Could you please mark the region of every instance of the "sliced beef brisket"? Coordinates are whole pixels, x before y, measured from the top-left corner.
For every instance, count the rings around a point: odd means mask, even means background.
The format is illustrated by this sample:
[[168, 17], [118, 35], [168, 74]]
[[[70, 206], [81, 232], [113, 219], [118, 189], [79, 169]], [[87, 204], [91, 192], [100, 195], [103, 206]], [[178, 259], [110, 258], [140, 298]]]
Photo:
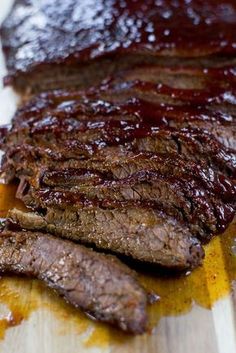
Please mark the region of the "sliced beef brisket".
[[[88, 204], [99, 213], [104, 211], [112, 219], [110, 214], [124, 212], [128, 225], [130, 220], [126, 213], [128, 206], [138, 214], [154, 212], [154, 228], [159, 221], [155, 219], [162, 209], [161, 225], [165, 227], [163, 217], [176, 217], [178, 226], [186, 225], [191, 234], [206, 240], [216, 233], [224, 230], [231, 221], [235, 212], [235, 151], [220, 144], [215, 138], [219, 134], [223, 134], [226, 146], [229, 141], [234, 141], [235, 129], [235, 121], [233, 116], [227, 116], [221, 112], [211, 112], [211, 108], [174, 105], [172, 108], [137, 99], [120, 102], [113, 102], [91, 99], [92, 91], [88, 93], [59, 91], [42, 94], [21, 108], [15, 116], [12, 128], [2, 142], [6, 153], [3, 164], [3, 169], [8, 180], [15, 176], [22, 180], [18, 195], [31, 207], [48, 211], [59, 208], [65, 213], [74, 204], [77, 209], [72, 211], [87, 214]], [[195, 125], [180, 130], [169, 125], [172, 118], [174, 123], [182, 121], [188, 123], [201, 122], [205, 130], [197, 129]], [[86, 217], [79, 233], [91, 223], [90, 219]], [[54, 227], [58, 221], [50, 222], [55, 233], [60, 233], [59, 227]], [[213, 136], [207, 131], [208, 127], [219, 131]], [[91, 230], [85, 232], [83, 242], [90, 236]], [[30, 185], [25, 190], [24, 181]], [[122, 238], [126, 235], [123, 229]], [[160, 259], [153, 261], [161, 263]], [[125, 248], [124, 243], [120, 252]], [[168, 116], [163, 115], [164, 110]], [[182, 112], [188, 112], [187, 116]]]
[[[164, 209], [167, 214], [177, 217], [183, 221], [189, 221], [191, 231], [195, 234], [204, 238], [215, 232], [222, 231], [232, 219], [234, 215], [235, 197], [236, 190], [233, 182], [210, 169], [206, 169], [191, 162], [186, 162], [179, 157], [168, 155], [154, 155], [147, 153], [135, 154], [123, 151], [119, 155], [116, 151], [109, 150], [107, 154], [88, 159], [84, 161], [71, 159], [61, 163], [58, 170], [58, 162], [49, 160], [47, 164], [41, 160], [36, 162], [22, 159], [22, 163], [18, 159], [18, 169], [16, 175], [21, 178], [25, 179], [35, 188], [50, 187], [60, 191], [73, 188], [77, 192], [89, 198], [115, 200], [152, 201], [153, 207]], [[32, 207], [32, 198], [24, 198], [24, 189], [17, 194]]]
[[70, 303], [76, 307], [80, 308], [97, 319], [115, 325], [121, 329], [136, 334], [141, 334], [146, 330], [147, 324], [147, 315], [146, 311], [147, 299], [147, 295], [144, 290], [137, 281], [134, 273], [117, 259], [112, 257], [95, 252], [80, 245], [76, 245], [71, 242], [54, 237], [50, 235], [36, 232], [24, 231], [13, 231], [7, 229], [1, 232], [0, 241], [0, 272], [24, 275], [40, 279], [48, 286], [54, 289], [64, 298]]
[[[39, 187], [41, 182], [45, 184], [44, 174], [51, 171], [61, 171], [61, 177], [65, 172], [64, 178], [77, 173], [81, 176], [87, 172], [92, 173], [96, 173], [105, 180], [117, 180], [129, 177], [136, 173], [144, 171], [148, 177], [148, 171], [152, 171], [163, 177], [189, 178], [194, 180], [211, 193], [218, 193], [220, 198], [227, 201], [234, 200], [235, 190], [234, 182], [227, 177], [214, 171], [213, 169], [199, 165], [191, 161], [187, 161], [174, 154], [155, 154], [148, 152], [141, 152], [139, 153], [116, 148], [103, 150], [92, 157], [88, 159], [63, 158], [45, 158], [45, 150], [41, 156], [40, 150], [27, 148], [23, 146], [9, 156], [3, 164], [3, 168], [7, 173], [7, 168], [14, 168], [16, 177], [26, 176], [30, 177], [35, 187]], [[60, 168], [57, 167], [60, 160]], [[87, 174], [88, 180], [91, 174]]]
[[[121, 180], [113, 183], [105, 182], [103, 187], [101, 186], [94, 187], [90, 184], [87, 188], [87, 193], [82, 191], [78, 186], [78, 191], [69, 191], [64, 188], [43, 188], [36, 190], [33, 188], [23, 188], [22, 195], [19, 191], [18, 196], [29, 207], [35, 209], [40, 209], [49, 206], [59, 206], [65, 209], [73, 205], [76, 209], [80, 209], [87, 205], [96, 206], [103, 208], [125, 208], [129, 207], [136, 208], [138, 213], [141, 208], [146, 207], [164, 211], [165, 214], [175, 217], [182, 222], [187, 222], [189, 228], [194, 235], [202, 239], [209, 240], [214, 233], [224, 231], [233, 218], [235, 213], [235, 199], [224, 203], [219, 197], [207, 193], [205, 189], [201, 187], [195, 182], [188, 179], [183, 180], [176, 178], [162, 178], [153, 173], [143, 176], [141, 172], [141, 178], [133, 177], [125, 181]], [[139, 192], [139, 199], [136, 198], [134, 193], [137, 189]], [[132, 185], [136, 180], [136, 186]], [[129, 182], [129, 186], [125, 187]]]
[[41, 94], [24, 104], [16, 113], [11, 126], [0, 128], [0, 145], [5, 153], [2, 162], [2, 175], [7, 182], [17, 178], [21, 181], [16, 194], [31, 211], [10, 210], [8, 226], [0, 234], [0, 271], [26, 275], [38, 278], [57, 291], [70, 303], [98, 319], [115, 325], [123, 330], [136, 334], [143, 333], [147, 326], [147, 295], [130, 270], [118, 260], [69, 241], [64, 238], [152, 266], [156, 265], [175, 270], [193, 269], [202, 263], [204, 251], [201, 243], [209, 241], [213, 235], [223, 232], [234, 218], [236, 206], [236, 58], [236, 6], [234, 1], [207, 0], [202, 4], [196, 0], [189, 2], [163, 0], [160, 4], [153, 0], [147, 2], [128, 0], [122, 2], [106, 0], [85, 2], [81, 0], [53, 1], [16, 0], [0, 31], [8, 72], [4, 82], [27, 96], [47, 88], [53, 89]]
[[[90, 201], [84, 202], [77, 201], [73, 208], [70, 199], [65, 199], [65, 195], [59, 193], [55, 195], [51, 192], [43, 191], [43, 195], [41, 195], [41, 200], [44, 199], [44, 209], [43, 214], [37, 213], [25, 213], [18, 210], [14, 210], [10, 211], [9, 216], [14, 222], [19, 223], [21, 227], [32, 230], [46, 231], [50, 233], [87, 244], [95, 245], [97, 248], [109, 250], [114, 253], [126, 255], [136, 260], [173, 269], [182, 269], [193, 268], [199, 265], [202, 261], [204, 253], [199, 241], [193, 237], [186, 226], [178, 222], [173, 218], [167, 216], [161, 212], [156, 211], [150, 208], [138, 207], [133, 207], [127, 203], [120, 204], [115, 208], [105, 207], [101, 208], [101, 203], [96, 205]], [[67, 208], [61, 206], [67, 202]]]
[[[232, 89], [236, 81], [235, 65], [229, 66], [214, 67], [214, 57], [210, 65], [208, 65], [201, 67], [196, 67], [197, 61], [192, 62], [192, 66], [186, 65], [185, 60], [177, 62], [172, 66], [167, 65], [147, 64], [136, 65], [131, 68], [119, 72], [114, 76], [102, 82], [102, 86], [104, 91], [109, 93], [110, 89], [114, 89], [117, 94], [121, 93], [125, 90], [132, 89], [136, 96], [137, 90], [141, 93], [147, 91], [154, 96], [156, 89], [158, 94], [163, 93], [170, 96], [172, 92], [177, 94], [177, 99], [184, 100], [192, 104], [201, 103], [212, 103], [212, 97], [214, 103], [218, 102], [218, 103], [226, 101], [226, 97], [219, 97], [218, 95], [222, 88]], [[108, 94], [112, 100], [117, 98], [116, 96]], [[166, 89], [167, 87], [175, 89], [173, 91]], [[97, 91], [93, 88], [92, 88], [93, 95]], [[202, 97], [201, 101], [197, 100]]]
[[[23, 158], [29, 158], [29, 155], [42, 159], [42, 157], [62, 160], [72, 158], [79, 159], [89, 158], [94, 155], [99, 155], [102, 153], [112, 153], [108, 147], [114, 146], [113, 152], [116, 146], [117, 153], [120, 155], [120, 150], [137, 151], [148, 151], [156, 153], [175, 153], [183, 157], [188, 160], [190, 159], [199, 163], [203, 163], [230, 176], [235, 177], [236, 163], [235, 151], [225, 148], [218, 142], [210, 134], [197, 129], [188, 129], [177, 130], [173, 128], [156, 128], [146, 124], [114, 121], [98, 122], [87, 121], [87, 123], [76, 121], [79, 126], [79, 130], [77, 131], [74, 123], [63, 114], [63, 118], [60, 116], [60, 127], [54, 118], [51, 124], [47, 116], [45, 116], [46, 126], [43, 120], [39, 121], [39, 126], [31, 121], [32, 129], [26, 128], [27, 122], [20, 122], [19, 127], [16, 125], [8, 134], [3, 144], [3, 148], [7, 147], [9, 159], [20, 158], [21, 153]], [[232, 135], [234, 131], [229, 125], [228, 130]]]
[[[48, 148], [52, 145], [61, 145], [62, 140], [67, 149], [65, 153], [83, 154], [90, 154], [102, 146], [125, 143], [126, 147], [141, 150], [150, 150], [154, 152], [171, 152], [176, 151], [189, 158], [197, 160], [204, 159], [209, 164], [231, 175], [235, 170], [235, 152], [224, 148], [214, 138], [220, 139], [227, 146], [235, 146], [235, 119], [220, 112], [211, 112], [199, 107], [173, 107], [162, 107], [137, 99], [120, 103], [111, 103], [107, 101], [82, 99], [82, 93], [60, 91], [41, 95], [19, 110], [15, 117], [13, 128], [7, 140], [7, 144], [19, 143], [21, 147], [24, 141], [32, 144], [43, 145]], [[162, 128], [167, 125], [179, 127], [188, 126], [192, 127], [179, 131], [174, 128]], [[208, 129], [216, 135], [212, 136], [203, 131]], [[204, 130], [193, 129], [193, 127], [204, 128]], [[79, 144], [75, 143], [79, 138]]]
[[[11, 137], [11, 143], [26, 139], [28, 141], [42, 139], [42, 135], [45, 135], [45, 139], [54, 139], [58, 137], [65, 139], [69, 136], [81, 139], [88, 142], [118, 143], [127, 142], [137, 137], [142, 137], [149, 136], [159, 128], [163, 127], [201, 129], [199, 132], [207, 131], [210, 133], [226, 147], [236, 148], [235, 144], [236, 136], [236, 121], [235, 116], [232, 112], [228, 113], [220, 109], [212, 110], [212, 108], [203, 106], [177, 105], [167, 105], [151, 103], [146, 100], [135, 98], [132, 99], [126, 98], [120, 102], [112, 102], [102, 98], [104, 92], [100, 92], [96, 99], [88, 98], [88, 92], [76, 92], [55, 91], [55, 92], [41, 95], [37, 98], [33, 100], [18, 111], [14, 119]], [[103, 132], [101, 137], [101, 127]]]

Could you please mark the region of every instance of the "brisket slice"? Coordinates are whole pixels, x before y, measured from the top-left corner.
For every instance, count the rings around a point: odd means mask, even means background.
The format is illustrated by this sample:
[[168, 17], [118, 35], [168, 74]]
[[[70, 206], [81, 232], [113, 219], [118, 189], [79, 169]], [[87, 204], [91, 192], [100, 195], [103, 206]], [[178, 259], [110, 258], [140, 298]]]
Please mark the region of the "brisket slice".
[[141, 207], [164, 211], [168, 216], [174, 216], [183, 223], [187, 222], [189, 228], [194, 235], [205, 241], [209, 240], [213, 234], [223, 232], [232, 220], [235, 213], [235, 205], [229, 202], [225, 203], [214, 195], [212, 196], [208, 195], [206, 191], [193, 181], [189, 180], [183, 180], [172, 178], [160, 178], [153, 173], [155, 175], [149, 177], [145, 176], [143, 184], [140, 180], [137, 184], [137, 190], [140, 192], [139, 199], [135, 198], [134, 192], [136, 191], [135, 186], [132, 189], [132, 182], [130, 179], [130, 186], [125, 187], [125, 182], [114, 183], [110, 188], [108, 183], [102, 188], [89, 186], [86, 193], [78, 191], [69, 191], [64, 188], [44, 188], [37, 190], [33, 188], [26, 189], [22, 197], [18, 192], [18, 196], [29, 208], [38, 209], [49, 207], [60, 207], [64, 209], [71, 208], [76, 210], [85, 207], [100, 207], [103, 209], [117, 209], [130, 207], [136, 209], [138, 213]]
[[[59, 170], [56, 163], [44, 165], [40, 160], [38, 164], [26, 162], [25, 168], [30, 168], [28, 179], [30, 184], [37, 188], [41, 186], [59, 187], [63, 188], [71, 187], [90, 198], [96, 197], [100, 199], [119, 200], [131, 200], [152, 201], [155, 207], [162, 207], [168, 215], [177, 216], [181, 220], [190, 222], [190, 227], [192, 232], [204, 238], [215, 232], [223, 231], [234, 215], [235, 192], [236, 192], [234, 183], [210, 169], [205, 169], [191, 162], [187, 162], [174, 156], [143, 154], [129, 154], [128, 152], [118, 155], [117, 151], [112, 155], [110, 150], [107, 156], [86, 161], [70, 160], [60, 164]], [[17, 174], [21, 179], [26, 172], [24, 168], [24, 158], [22, 162], [18, 161], [19, 169]], [[19, 191], [18, 196], [22, 198]], [[83, 186], [84, 182], [88, 187]]]
[[54, 289], [67, 301], [76, 307], [80, 308], [97, 319], [115, 325], [121, 329], [135, 334], [139, 334], [145, 331], [147, 323], [146, 304], [147, 306], [147, 295], [136, 279], [131, 270], [123, 264], [117, 259], [110, 256], [97, 253], [80, 245], [45, 234], [36, 232], [4, 230], [1, 234], [0, 241], [0, 272], [24, 275], [37, 278], [41, 280], [48, 286]]
[[[213, 136], [227, 147], [231, 147], [236, 149], [235, 143], [236, 135], [236, 124], [235, 115], [223, 111], [210, 109], [206, 107], [185, 105], [181, 106], [156, 104], [142, 99], [135, 98], [131, 99], [127, 99], [122, 102], [110, 102], [106, 100], [82, 98], [80, 92], [74, 93], [57, 92], [42, 95], [33, 100], [29, 103], [21, 108], [16, 114], [13, 121], [13, 127], [7, 140], [14, 144], [18, 141], [34, 141], [36, 142], [41, 140], [48, 141], [54, 140], [56, 136], [64, 139], [69, 136], [87, 141], [114, 143], [124, 143], [137, 137], [144, 137], [151, 134], [159, 128], [167, 127], [199, 129], [210, 132]], [[112, 134], [116, 137], [112, 139]]]
[[[80, 132], [73, 139], [73, 134], [67, 134], [66, 139], [53, 136], [49, 139], [48, 134], [25, 138], [29, 144], [33, 145], [46, 149], [44, 157], [48, 156], [53, 141], [53, 148], [54, 154], [57, 152], [68, 158], [89, 158], [97, 153], [102, 149], [113, 146], [117, 146], [117, 152], [122, 149], [121, 144], [123, 142], [127, 150], [140, 151], [147, 151], [155, 153], [175, 153], [187, 160], [192, 160], [200, 164], [204, 163], [208, 166], [220, 171], [229, 176], [235, 177], [236, 171], [236, 155], [235, 150], [227, 149], [208, 133], [201, 130], [188, 128], [179, 130], [173, 128], [151, 129], [144, 125], [132, 124], [123, 124], [123, 126], [118, 128], [108, 129], [98, 128], [91, 131]], [[17, 141], [14, 134], [9, 133], [6, 146], [6, 151], [14, 151], [14, 147], [20, 146], [19, 151], [24, 145], [24, 137], [17, 132]]]
[[[15, 209], [9, 212], [9, 217], [15, 222], [25, 229], [46, 231], [50, 233], [87, 244], [93, 245], [100, 249], [111, 251], [114, 253], [128, 256], [136, 260], [152, 264], [160, 265], [168, 268], [179, 269], [193, 268], [201, 264], [204, 253], [199, 241], [193, 237], [186, 226], [169, 217], [162, 213], [149, 208], [132, 207], [126, 204], [127, 207], [119, 207], [111, 209], [88, 205], [83, 204], [82, 208], [71, 208], [70, 202], [66, 209], [60, 208], [60, 197], [58, 194], [57, 207], [52, 207], [44, 208], [43, 213], [25, 213]], [[50, 204], [50, 191], [48, 194], [44, 193], [47, 203]]]
[[[113, 87], [113, 79], [108, 79], [98, 86], [92, 87], [87, 90], [54, 90], [42, 93], [36, 96], [25, 103], [18, 109], [14, 117], [14, 122], [19, 123], [25, 121], [29, 123], [40, 121], [44, 115], [50, 116], [59, 115], [65, 118], [70, 116], [79, 120], [88, 120], [88, 118], [95, 120], [102, 116], [110, 117], [119, 116], [124, 120], [124, 116], [132, 116], [147, 122], [160, 119], [160, 123], [165, 124], [161, 116], [168, 117], [175, 116], [180, 118], [183, 114], [191, 118], [205, 119], [203, 121], [212, 121], [217, 120], [224, 124], [231, 122], [235, 116], [235, 110], [227, 114], [222, 114], [220, 106], [212, 113], [212, 97], [208, 97], [210, 101], [203, 104], [192, 104], [191, 97], [187, 96], [192, 94], [197, 100], [202, 90], [180, 90], [181, 95], [183, 96], [184, 102], [180, 103], [177, 96], [172, 104], [165, 104], [155, 103], [154, 97], [157, 93], [158, 85], [147, 90], [149, 82], [141, 81], [127, 82], [122, 80], [118, 85], [114, 93], [108, 94]], [[134, 93], [130, 98], [129, 87], [138, 84], [138, 91], [143, 92], [145, 99], [135, 97]], [[234, 98], [226, 89], [223, 99], [234, 106]], [[205, 93], [214, 91], [214, 88], [205, 89]], [[232, 91], [236, 90], [233, 84]], [[215, 87], [216, 91], [221, 89]], [[149, 100], [148, 97], [152, 98], [152, 101]]]
[[[141, 155], [121, 157], [120, 163], [115, 160], [109, 164], [109, 160], [101, 160], [101, 168], [87, 169], [66, 168], [66, 164], [62, 164], [60, 168], [52, 168], [52, 165], [44, 165], [43, 163], [39, 169], [34, 165], [35, 176], [30, 178], [30, 182], [37, 188], [46, 186], [55, 187], [59, 186], [77, 189], [84, 186], [91, 186], [108, 185], [113, 186], [131, 183], [132, 185], [141, 182], [150, 182], [162, 179], [167, 181], [169, 177], [174, 183], [174, 180], [191, 181], [200, 187], [205, 189], [207, 193], [211, 195], [218, 194], [220, 199], [230, 202], [234, 201], [235, 197], [236, 189], [233, 182], [221, 175], [216, 173], [212, 169], [207, 170], [192, 163], [188, 163], [180, 159], [173, 160], [171, 155], [165, 157], [158, 155], [139, 154]], [[97, 160], [93, 163], [87, 167], [99, 165]], [[125, 168], [130, 161], [130, 168]], [[142, 162], [144, 167], [142, 170]], [[124, 171], [121, 170], [124, 166]]]
[[[187, 162], [174, 156], [142, 154], [127, 154], [119, 155], [110, 151], [105, 158], [91, 159], [87, 161], [71, 160], [60, 162], [60, 169], [57, 161], [47, 164], [26, 161], [24, 158], [18, 162], [19, 169], [15, 173], [23, 182], [26, 177], [30, 185], [37, 189], [44, 187], [56, 188], [62, 191], [72, 187], [81, 194], [85, 194], [89, 198], [115, 200], [152, 201], [152, 206], [158, 208], [162, 207], [166, 213], [184, 221], [190, 222], [189, 227], [193, 233], [205, 239], [213, 233], [223, 231], [233, 218], [235, 211], [235, 196], [236, 192], [234, 183], [210, 169], [205, 169], [191, 162]], [[17, 193], [20, 198], [33, 208], [35, 195], [29, 197], [24, 187]]]
[[[186, 161], [179, 156], [172, 154], [155, 154], [147, 152], [143, 152], [137, 153], [123, 149], [112, 148], [103, 150], [96, 154], [93, 158], [85, 159], [80, 159], [70, 158], [69, 154], [67, 159], [59, 154], [59, 156], [54, 153], [52, 157], [49, 150], [32, 149], [28, 146], [22, 146], [5, 157], [5, 162], [3, 162], [3, 169], [9, 177], [14, 175], [19, 178], [29, 175], [33, 181], [33, 185], [37, 188], [40, 184], [40, 179], [44, 184], [44, 173], [51, 170], [58, 170], [63, 172], [68, 169], [68, 174], [76, 173], [77, 168], [80, 176], [84, 170], [93, 173], [99, 173], [103, 179], [112, 180], [122, 179], [132, 176], [132, 174], [143, 171], [156, 171], [160, 176], [167, 177], [171, 176], [179, 178], [183, 178], [187, 176], [194, 180], [211, 193], [219, 194], [219, 197], [227, 201], [234, 200], [235, 190], [235, 186], [233, 181], [209, 168], [195, 163], [191, 161]], [[60, 162], [60, 168], [58, 168], [58, 162]], [[69, 176], [65, 174], [65, 177]]]
[[[194, 234], [199, 234], [204, 238], [207, 233], [214, 233], [218, 231], [223, 231], [226, 226], [230, 223], [234, 215], [234, 206], [229, 202], [223, 202], [215, 195], [210, 196], [205, 189], [193, 180], [189, 178], [163, 177], [154, 172], [141, 171], [128, 178], [122, 179], [118, 181], [105, 181], [96, 185], [92, 183], [85, 185], [76, 182], [67, 184], [66, 179], [67, 172], [65, 175], [65, 179], [63, 183], [54, 183], [54, 192], [67, 191], [71, 196], [72, 192], [74, 197], [82, 195], [90, 199], [124, 201], [151, 201], [154, 207], [162, 209], [168, 214], [176, 217], [188, 223], [191, 230]], [[235, 200], [236, 191], [233, 196], [232, 202], [236, 201]], [[72, 171], [71, 175], [77, 174]], [[60, 177], [63, 177], [61, 172]]]
[[[111, 2], [102, 2], [98, 8], [96, 0], [92, 0], [89, 4], [83, 1], [69, 0], [65, 2], [57, 0], [51, 4], [30, 0], [16, 0], [10, 13], [1, 28], [1, 34], [8, 71], [8, 77], [5, 83], [13, 83], [18, 89], [25, 90], [29, 87], [34, 90], [72, 85], [83, 86], [88, 86], [100, 80], [104, 77], [125, 67], [132, 68], [135, 63], [153, 62], [162, 65], [176, 66], [181, 61], [183, 65], [210, 66], [216, 66], [232, 62], [232, 58], [235, 53], [235, 32], [236, 6], [233, 0], [227, 0], [227, 10], [222, 17], [222, 1], [216, 3], [211, 0], [206, 0], [203, 5], [196, 1], [190, 4], [181, 2], [175, 3], [166, 1], [160, 6], [153, 0], [145, 4], [141, 1], [127, 1], [121, 6], [118, 0]], [[232, 54], [227, 60], [223, 57], [228, 54]], [[210, 18], [214, 13], [214, 21]]]
[[205, 164], [209, 167], [221, 172], [231, 177], [236, 178], [236, 152], [232, 149], [227, 149], [212, 136], [202, 130], [186, 128], [181, 130], [172, 129], [162, 129], [144, 138], [135, 139], [132, 144], [133, 149], [140, 151], [147, 151], [155, 153], [176, 153], [186, 160], [191, 160], [199, 164]]

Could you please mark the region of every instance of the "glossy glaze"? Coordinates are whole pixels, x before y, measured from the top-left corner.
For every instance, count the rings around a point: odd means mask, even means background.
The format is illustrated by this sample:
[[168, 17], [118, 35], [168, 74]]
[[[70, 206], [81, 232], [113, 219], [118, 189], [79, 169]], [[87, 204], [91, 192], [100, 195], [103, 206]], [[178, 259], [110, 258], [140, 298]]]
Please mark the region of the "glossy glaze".
[[[48, 147], [45, 152], [48, 156], [53, 153], [55, 157], [61, 159], [58, 153], [58, 148], [63, 140], [64, 151], [59, 151], [68, 157], [87, 156], [94, 154], [100, 148], [107, 146], [126, 144], [127, 148], [137, 145], [139, 139], [151, 138], [160, 145], [163, 141], [164, 146], [172, 145], [169, 151], [173, 151], [174, 143], [175, 151], [179, 152], [178, 143], [184, 146], [193, 154], [208, 157], [223, 169], [227, 169], [231, 176], [235, 174], [235, 152], [227, 149], [215, 139], [221, 137], [227, 146], [227, 135], [231, 136], [233, 144], [236, 131], [235, 118], [233, 114], [227, 114], [219, 110], [213, 111], [203, 105], [188, 105], [178, 106], [162, 104], [156, 104], [137, 98], [129, 99], [122, 102], [111, 102], [98, 99], [86, 98], [82, 99], [78, 92], [55, 91], [39, 96], [18, 111], [14, 119], [13, 129], [8, 136], [8, 144], [15, 140], [22, 146], [22, 150], [31, 148], [21, 144], [26, 142], [38, 145], [38, 154], [44, 151], [39, 147]], [[93, 91], [90, 95], [98, 95], [98, 90]], [[54, 141], [54, 153], [51, 148], [52, 141]]]
[[134, 81], [123, 82], [120, 84], [116, 84], [112, 85], [112, 81], [105, 89], [103, 85], [102, 89], [107, 90], [111, 92], [110, 94], [121, 94], [127, 92], [127, 95], [137, 95], [138, 93], [145, 94], [149, 94], [149, 96], [155, 98], [155, 95], [158, 95], [162, 97], [167, 97], [177, 103], [182, 103], [195, 105], [212, 104], [236, 104], [236, 93], [234, 89], [230, 90], [218, 87], [208, 87], [205, 89], [185, 89], [175, 88], [162, 84], [157, 84], [146, 81], [136, 80]]
[[[136, 153], [131, 158], [123, 159], [120, 164], [124, 163], [128, 164], [137, 161], [138, 164], [142, 159], [145, 167], [145, 158], [152, 162], [153, 170], [147, 169], [138, 171], [127, 178], [121, 179], [121, 183], [148, 182], [156, 178], [171, 177], [176, 177], [182, 179], [194, 180], [198, 183], [200, 187], [203, 187], [211, 193], [216, 194], [226, 202], [234, 202], [236, 195], [236, 187], [229, 179], [209, 168], [186, 161], [178, 157], [174, 154], [168, 156], [149, 153]], [[110, 173], [107, 165], [107, 171], [90, 171], [89, 166], [96, 166], [96, 157], [94, 158], [95, 163], [92, 162], [87, 164], [88, 169], [79, 169], [71, 168], [53, 169], [51, 165], [48, 171], [45, 164], [40, 177], [36, 175], [37, 184], [52, 186], [62, 186], [70, 189], [71, 186], [77, 186], [79, 191], [79, 187], [85, 184], [96, 185], [106, 185], [110, 183], [115, 186], [117, 179], [112, 173], [112, 167]], [[100, 162], [103, 163], [104, 168], [106, 168], [105, 160], [100, 159]], [[86, 166], [86, 163], [81, 163], [82, 166]]]
[[[92, 119], [91, 124], [95, 120], [105, 120], [119, 118], [119, 120], [133, 119], [142, 120], [148, 123], [168, 124], [168, 119], [174, 118], [187, 121], [196, 120], [214, 122], [218, 122], [224, 124], [230, 124], [235, 129], [236, 122], [234, 114], [222, 111], [221, 107], [212, 110], [208, 104], [211, 99], [206, 92], [194, 90], [177, 90], [176, 94], [182, 96], [184, 101], [181, 105], [158, 103], [153, 103], [144, 99], [137, 98], [135, 95], [131, 98], [129, 96], [121, 101], [115, 102], [110, 102], [109, 99], [101, 99], [100, 97], [105, 90], [109, 90], [109, 83], [88, 92], [83, 96], [81, 92], [59, 91], [55, 91], [43, 94], [32, 100], [26, 105], [19, 110], [14, 118], [15, 125], [23, 123], [26, 125], [33, 126], [40, 122], [44, 119], [47, 125], [53, 124], [53, 119], [73, 120], [72, 122], [76, 120], [80, 123], [87, 120]], [[198, 99], [197, 96], [202, 96], [203, 92], [202, 104], [186, 104], [188, 100]], [[145, 92], [146, 83], [138, 84], [138, 90]], [[155, 94], [157, 86], [148, 89], [148, 93]], [[212, 101], [216, 101], [221, 98], [215, 95]], [[166, 94], [171, 94], [171, 88], [166, 90]], [[227, 103], [227, 97], [223, 97], [223, 103]], [[124, 91], [127, 84], [124, 82]], [[215, 88], [216, 92], [219, 89]], [[234, 100], [231, 105], [234, 105]]]
[[45, 0], [41, 1], [25, 0], [17, 0], [11, 15], [4, 23], [2, 32], [5, 52], [8, 58], [8, 69], [13, 76], [17, 71], [25, 72], [30, 70], [40, 63], [82, 62], [86, 60], [117, 54], [125, 54], [130, 53], [146, 55], [171, 55], [192, 57], [201, 56], [217, 53], [222, 54], [234, 54], [236, 50], [236, 5], [234, 0], [208, 0], [203, 2], [199, 0], [148, 0], [144, 2], [140, 0], [90, 0], [86, 1], [67, 0]]
[[[218, 107], [213, 110], [208, 106], [203, 104], [186, 104], [180, 105], [156, 103], [149, 102], [143, 99], [137, 98], [126, 99], [121, 102], [110, 102], [106, 100], [90, 97], [82, 98], [79, 93], [55, 91], [56, 92], [43, 95], [32, 101], [18, 112], [14, 120], [14, 126], [16, 130], [21, 129], [29, 129], [34, 133], [54, 133], [60, 134], [64, 131], [72, 134], [77, 131], [84, 131], [88, 129], [98, 129], [107, 126], [114, 127], [112, 130], [114, 135], [114, 128], [123, 125], [123, 134], [127, 134], [129, 130], [128, 125], [136, 125], [132, 121], [138, 122], [142, 127], [144, 135], [145, 129], [152, 132], [154, 127], [162, 127], [166, 126], [179, 128], [186, 127], [195, 127], [210, 131], [216, 138], [227, 146], [235, 148], [236, 122], [234, 113], [225, 111]], [[93, 91], [90, 95], [97, 95], [99, 91]], [[192, 100], [194, 100], [195, 93], [193, 91]], [[110, 139], [113, 133], [109, 133]], [[121, 138], [122, 134], [120, 134], [117, 138]]]

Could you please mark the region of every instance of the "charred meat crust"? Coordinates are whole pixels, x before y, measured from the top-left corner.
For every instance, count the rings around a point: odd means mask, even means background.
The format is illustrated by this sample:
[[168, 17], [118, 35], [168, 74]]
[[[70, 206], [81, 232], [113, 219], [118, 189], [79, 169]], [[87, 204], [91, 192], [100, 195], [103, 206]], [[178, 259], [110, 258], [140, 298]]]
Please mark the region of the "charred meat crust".
[[[236, 11], [235, 2], [228, 0], [226, 6], [228, 12], [222, 17], [222, 8], [225, 2], [208, 0], [202, 4], [196, 1], [191, 4], [190, 13], [189, 4], [178, 1], [177, 5], [182, 10], [176, 11], [176, 3], [166, 0], [162, 6], [157, 5], [154, 0], [144, 4], [142, 1], [132, 1], [126, 0], [121, 7], [119, 1], [102, 0], [98, 5], [96, 0], [90, 2], [90, 10], [86, 12], [87, 6], [83, 1], [68, 0], [70, 1], [56, 0], [53, 4], [29, 0], [16, 0], [12, 10], [2, 26], [1, 35], [9, 73], [5, 83], [12, 83], [22, 90], [28, 85], [34, 86], [34, 90], [59, 87], [69, 81], [71, 85], [89, 86], [94, 82], [98, 81], [122, 68], [132, 67], [136, 64], [145, 63], [157, 63], [165, 66], [167, 61], [170, 66], [178, 66], [179, 58], [188, 65], [207, 66], [210, 56], [210, 62], [215, 61], [215, 66], [233, 62], [231, 58], [235, 52], [235, 34]], [[229, 55], [228, 61], [224, 56]], [[62, 79], [62, 70], [64, 74]]]

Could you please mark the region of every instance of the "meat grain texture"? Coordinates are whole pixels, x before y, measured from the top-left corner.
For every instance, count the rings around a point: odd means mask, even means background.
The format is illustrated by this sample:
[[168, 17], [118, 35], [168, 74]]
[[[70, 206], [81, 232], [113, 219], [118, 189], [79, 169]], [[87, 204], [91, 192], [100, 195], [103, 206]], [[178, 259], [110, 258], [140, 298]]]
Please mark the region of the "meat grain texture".
[[144, 290], [135, 278], [135, 273], [114, 257], [97, 253], [92, 250], [46, 234], [36, 232], [14, 231], [5, 229], [1, 234], [0, 243], [0, 271], [3, 273], [10, 273], [28, 276], [42, 280], [44, 283], [55, 290], [70, 303], [76, 307], [80, 308], [97, 319], [117, 326], [123, 330], [131, 333], [138, 334], [142, 333], [146, 330], [147, 324], [147, 318], [146, 309], [148, 297]]

